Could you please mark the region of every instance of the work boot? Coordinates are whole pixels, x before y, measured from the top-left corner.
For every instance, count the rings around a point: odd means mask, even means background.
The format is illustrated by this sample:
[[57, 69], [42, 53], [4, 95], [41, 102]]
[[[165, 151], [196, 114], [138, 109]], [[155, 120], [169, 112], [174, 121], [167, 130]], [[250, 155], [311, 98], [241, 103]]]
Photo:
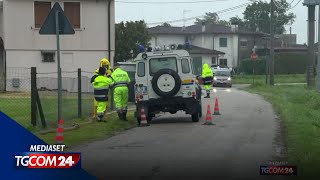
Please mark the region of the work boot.
[[123, 120], [126, 121], [127, 121], [127, 111], [125, 111], [127, 110], [123, 111]]
[[97, 120], [98, 122], [102, 122], [103, 118], [103, 113], [99, 113], [98, 115], [97, 113]]
[[118, 113], [118, 116], [119, 120], [122, 120], [122, 115], [120, 111], [116, 112]]

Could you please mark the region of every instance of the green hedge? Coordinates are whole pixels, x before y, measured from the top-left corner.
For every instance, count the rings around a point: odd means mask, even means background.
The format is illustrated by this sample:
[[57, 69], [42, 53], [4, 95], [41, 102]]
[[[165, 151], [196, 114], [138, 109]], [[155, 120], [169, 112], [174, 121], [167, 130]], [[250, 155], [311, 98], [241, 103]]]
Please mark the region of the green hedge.
[[[303, 52], [301, 53], [277, 53], [275, 56], [275, 74], [303, 74], [306, 72], [307, 60], [307, 53]], [[267, 57], [263, 56], [258, 58], [254, 63], [251, 59], [243, 59], [240, 63], [240, 72], [246, 74], [252, 74], [253, 70], [253, 63], [255, 66], [255, 74], [265, 74], [266, 70], [266, 63]]]

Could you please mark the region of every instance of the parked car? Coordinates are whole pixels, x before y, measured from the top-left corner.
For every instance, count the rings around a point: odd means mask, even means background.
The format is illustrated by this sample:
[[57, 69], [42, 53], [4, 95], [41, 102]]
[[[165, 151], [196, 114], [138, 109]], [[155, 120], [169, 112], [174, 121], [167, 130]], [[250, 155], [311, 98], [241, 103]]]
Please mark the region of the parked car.
[[213, 72], [216, 72], [218, 70], [229, 70], [231, 73], [232, 70], [233, 69], [227, 66], [221, 65], [211, 65], [211, 68]]
[[222, 70], [220, 69], [215, 72], [213, 83], [213, 86], [223, 86], [232, 87], [232, 83], [231, 72], [228, 70]]
[[128, 74], [131, 81], [128, 87], [129, 89], [129, 102], [135, 102], [134, 86], [135, 82], [136, 65], [134, 62], [117, 62], [120, 64], [120, 68], [126, 71]]
[[211, 68], [213, 72], [214, 72], [219, 69], [219, 65], [211, 65]]

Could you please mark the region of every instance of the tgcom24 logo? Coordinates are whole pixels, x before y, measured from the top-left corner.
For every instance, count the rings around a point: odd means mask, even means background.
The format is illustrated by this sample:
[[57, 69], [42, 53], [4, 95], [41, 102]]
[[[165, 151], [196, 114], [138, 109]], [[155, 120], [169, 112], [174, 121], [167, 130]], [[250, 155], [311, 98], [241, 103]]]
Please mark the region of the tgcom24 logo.
[[77, 168], [81, 168], [81, 153], [77, 153], [69, 152], [67, 153], [63, 152], [65, 147], [65, 145], [31, 145], [30, 147], [30, 151], [28, 152], [23, 152], [15, 154], [14, 159], [16, 168], [27, 168], [48, 169], [56, 169]]

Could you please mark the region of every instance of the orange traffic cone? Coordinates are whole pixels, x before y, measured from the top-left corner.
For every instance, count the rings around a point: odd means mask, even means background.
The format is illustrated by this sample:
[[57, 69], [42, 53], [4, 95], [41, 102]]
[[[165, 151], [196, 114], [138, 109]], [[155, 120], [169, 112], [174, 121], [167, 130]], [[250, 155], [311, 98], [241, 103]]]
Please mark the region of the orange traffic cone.
[[140, 126], [148, 126], [148, 124], [145, 113], [144, 107], [142, 107], [141, 109], [140, 120], [141, 118], [140, 122]]
[[57, 130], [56, 139], [56, 143], [59, 144], [63, 144], [64, 138], [63, 133], [64, 129], [63, 126], [63, 122], [62, 118], [59, 122]]
[[219, 111], [218, 99], [217, 97], [215, 101], [214, 114], [212, 115], [221, 115]]
[[211, 114], [210, 108], [210, 104], [209, 106], [208, 104], [207, 111], [205, 122], [203, 125], [214, 125], [212, 122], [213, 118]]

